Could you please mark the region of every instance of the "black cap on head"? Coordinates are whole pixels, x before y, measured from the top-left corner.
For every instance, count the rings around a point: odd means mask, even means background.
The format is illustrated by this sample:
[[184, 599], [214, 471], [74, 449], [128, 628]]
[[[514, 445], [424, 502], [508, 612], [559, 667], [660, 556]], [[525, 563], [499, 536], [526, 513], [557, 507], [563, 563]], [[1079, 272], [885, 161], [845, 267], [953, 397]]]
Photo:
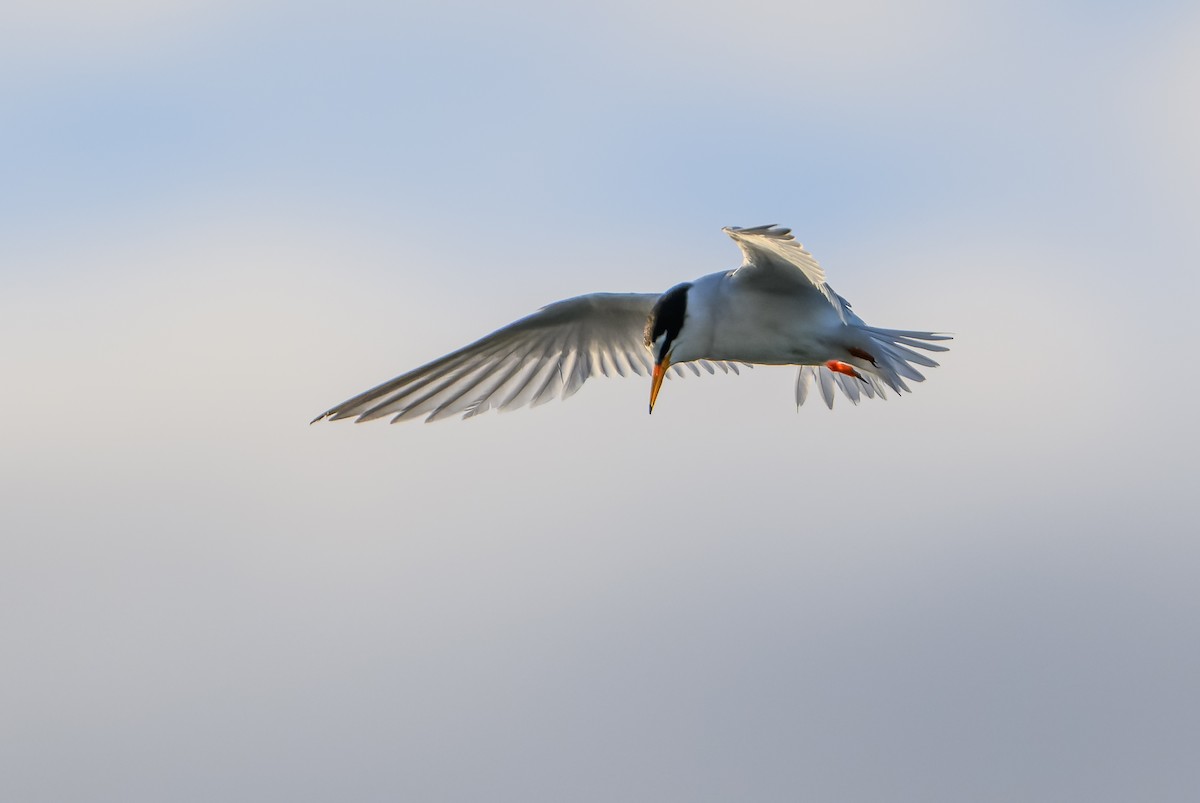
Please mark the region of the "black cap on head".
[[655, 362], [661, 362], [664, 355], [668, 353], [672, 343], [681, 330], [685, 317], [688, 292], [692, 285], [691, 283], [682, 283], [665, 292], [656, 302], [648, 318], [644, 333], [645, 345], [651, 348], [665, 334], [659, 353], [653, 355]]

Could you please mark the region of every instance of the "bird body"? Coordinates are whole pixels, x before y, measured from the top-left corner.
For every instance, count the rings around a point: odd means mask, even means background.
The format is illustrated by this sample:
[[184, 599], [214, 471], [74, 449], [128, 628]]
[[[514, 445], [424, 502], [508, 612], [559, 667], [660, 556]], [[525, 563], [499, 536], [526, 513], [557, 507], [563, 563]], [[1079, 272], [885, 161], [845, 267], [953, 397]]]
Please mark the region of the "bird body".
[[831, 345], [825, 341], [846, 328], [833, 308], [819, 297], [816, 304], [810, 296], [777, 292], [751, 277], [739, 276], [736, 270], [705, 275], [691, 284], [687, 302], [690, 315], [687, 329], [673, 353], [672, 362], [707, 359], [769, 365], [820, 363]]
[[589, 378], [596, 375], [651, 374], [651, 411], [667, 372], [682, 376], [685, 365], [693, 373], [737, 370], [741, 365], [800, 365], [795, 394], [798, 407], [805, 399], [813, 381], [831, 408], [835, 385], [855, 404], [862, 397], [884, 396], [887, 386], [898, 393], [909, 390], [905, 380], [921, 381], [925, 378], [913, 365], [936, 366], [936, 361], [912, 349], [946, 351], [938, 342], [949, 336], [927, 332], [881, 329], [867, 326], [828, 285], [822, 269], [784, 227], [724, 228], [743, 251], [743, 265], [677, 285], [664, 293], [594, 293], [556, 302], [469, 345], [337, 405], [313, 420], [355, 418], [360, 422], [391, 415], [393, 423], [426, 415], [427, 422], [457, 414], [467, 418], [490, 409], [510, 409], [572, 395]]

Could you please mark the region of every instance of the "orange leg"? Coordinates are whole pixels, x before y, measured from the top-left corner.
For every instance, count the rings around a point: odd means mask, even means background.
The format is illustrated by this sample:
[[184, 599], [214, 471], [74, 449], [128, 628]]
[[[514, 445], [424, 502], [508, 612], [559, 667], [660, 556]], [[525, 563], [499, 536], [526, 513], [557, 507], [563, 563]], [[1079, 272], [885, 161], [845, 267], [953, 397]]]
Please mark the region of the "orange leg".
[[825, 363], [825, 367], [832, 371], [853, 377], [861, 381], [865, 381], [861, 374], [851, 365], [837, 360], [830, 360]]

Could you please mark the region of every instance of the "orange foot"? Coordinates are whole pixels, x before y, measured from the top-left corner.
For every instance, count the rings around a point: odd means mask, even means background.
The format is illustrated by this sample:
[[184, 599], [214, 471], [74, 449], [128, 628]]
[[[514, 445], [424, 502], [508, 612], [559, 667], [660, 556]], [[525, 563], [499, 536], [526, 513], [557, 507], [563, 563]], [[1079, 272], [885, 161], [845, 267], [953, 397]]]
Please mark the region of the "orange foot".
[[834, 372], [848, 375], [865, 382], [866, 381], [862, 376], [852, 365], [836, 360], [830, 360], [825, 363], [825, 367]]

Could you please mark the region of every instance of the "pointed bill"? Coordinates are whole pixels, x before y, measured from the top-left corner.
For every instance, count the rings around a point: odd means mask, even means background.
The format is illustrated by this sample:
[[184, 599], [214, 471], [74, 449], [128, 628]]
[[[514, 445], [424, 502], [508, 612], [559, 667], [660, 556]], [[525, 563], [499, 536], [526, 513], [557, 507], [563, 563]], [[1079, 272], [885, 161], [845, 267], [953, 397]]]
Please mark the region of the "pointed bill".
[[649, 412], [652, 413], [654, 408], [659, 391], [667, 370], [670, 366], [670, 362], [669, 358], [664, 357], [661, 363], [656, 363], [653, 368], [652, 383], [649, 407]]

